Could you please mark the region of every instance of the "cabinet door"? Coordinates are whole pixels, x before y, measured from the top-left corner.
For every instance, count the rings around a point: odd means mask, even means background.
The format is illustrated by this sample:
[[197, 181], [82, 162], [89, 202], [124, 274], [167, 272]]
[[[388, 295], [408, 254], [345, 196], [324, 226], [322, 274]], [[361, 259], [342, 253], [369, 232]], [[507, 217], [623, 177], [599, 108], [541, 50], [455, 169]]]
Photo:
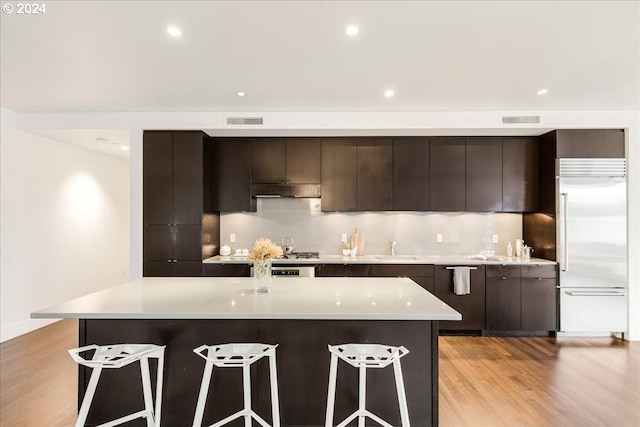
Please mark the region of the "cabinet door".
[[321, 264], [316, 266], [315, 275], [319, 277], [368, 277], [370, 272], [370, 265], [364, 264]]
[[557, 158], [625, 158], [624, 139], [624, 130], [618, 129], [591, 129], [587, 130], [556, 130], [557, 142]]
[[466, 151], [464, 138], [430, 138], [429, 170], [429, 193], [430, 201], [429, 205], [431, 211], [465, 211], [465, 173]]
[[173, 277], [202, 277], [202, 261], [179, 261], [173, 263]]
[[402, 138], [404, 139], [393, 139], [393, 210], [422, 211], [429, 211], [429, 140], [426, 138]]
[[371, 276], [376, 277], [402, 277], [425, 276], [434, 276], [434, 265], [414, 264], [373, 264], [371, 267]]
[[210, 264], [206, 263], [208, 264], [203, 264], [203, 276], [208, 277], [250, 277], [250, 269], [249, 265], [245, 264]]
[[202, 229], [201, 225], [178, 225], [173, 227], [173, 259], [178, 260], [193, 260], [202, 261]]
[[201, 224], [203, 209], [203, 134], [199, 132], [173, 132], [173, 200], [174, 224]]
[[465, 189], [466, 199], [465, 210], [472, 212], [498, 212], [502, 210], [502, 138], [466, 138], [466, 184]]
[[440, 329], [445, 330], [474, 330], [479, 331], [484, 328], [485, 320], [485, 273], [484, 266], [476, 266], [477, 270], [470, 270], [470, 283], [471, 293], [467, 295], [459, 295], [455, 294], [453, 286], [453, 270], [449, 270], [444, 266], [435, 266], [435, 295], [440, 299], [462, 314], [462, 321], [440, 321]]
[[503, 157], [502, 210], [506, 212], [517, 212], [536, 211], [538, 207], [538, 137], [525, 138], [503, 138]]
[[267, 138], [254, 140], [252, 144], [251, 179], [251, 183], [284, 183], [286, 180], [286, 140], [282, 138]]
[[376, 211], [389, 210], [393, 209], [393, 150], [391, 140], [362, 140], [358, 141], [357, 152], [357, 211]]
[[433, 294], [435, 294], [435, 284], [434, 277], [413, 276], [409, 277], [418, 284], [424, 289], [432, 293]]
[[341, 140], [322, 140], [322, 211], [354, 211], [357, 209], [356, 200], [356, 167], [357, 145], [356, 141], [352, 140], [343, 139]]
[[304, 139], [287, 139], [286, 146], [286, 182], [296, 184], [317, 184], [321, 183], [321, 163], [322, 141], [319, 139], [312, 139], [306, 138]]
[[145, 131], [143, 137], [143, 224], [169, 224], [173, 223], [172, 171], [173, 167], [173, 136], [171, 132], [153, 132]]
[[173, 252], [173, 226], [165, 225], [145, 225], [143, 231], [143, 261], [171, 261], [174, 259]]
[[143, 261], [143, 277], [173, 277], [175, 272], [175, 263], [171, 260], [167, 260], [163, 261], [157, 260], [159, 261]]
[[521, 303], [522, 299], [521, 290], [521, 278], [512, 278], [502, 277], [500, 278], [487, 278], [486, 289], [486, 329], [491, 330], [521, 330], [522, 326], [521, 319]]
[[557, 307], [557, 292], [555, 279], [538, 279], [522, 278], [522, 329], [530, 331], [556, 331]]
[[215, 168], [217, 180], [217, 192], [218, 196], [217, 205], [219, 211], [226, 212], [255, 211], [255, 201], [251, 196], [251, 141], [244, 139], [225, 139], [223, 140], [214, 140], [215, 151], [217, 155], [215, 157]]

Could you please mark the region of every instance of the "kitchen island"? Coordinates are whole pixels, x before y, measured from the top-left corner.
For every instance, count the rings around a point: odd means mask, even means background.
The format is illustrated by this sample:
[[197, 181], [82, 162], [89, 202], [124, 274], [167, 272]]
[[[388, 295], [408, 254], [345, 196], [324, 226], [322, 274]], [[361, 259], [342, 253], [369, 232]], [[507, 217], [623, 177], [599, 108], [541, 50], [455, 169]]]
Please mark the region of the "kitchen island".
[[[79, 345], [148, 342], [166, 346], [162, 418], [162, 426], [186, 426], [192, 423], [204, 361], [191, 351], [201, 345], [234, 342], [258, 342], [278, 344], [277, 359], [282, 426], [324, 426], [329, 364], [328, 344], [357, 343], [381, 343], [406, 347], [411, 351], [402, 361], [410, 419], [413, 426], [438, 426], [438, 321], [443, 320], [461, 320], [461, 315], [408, 278], [352, 278], [274, 279], [271, 294], [252, 293], [250, 278], [144, 278], [88, 295], [32, 314], [33, 318], [76, 318], [80, 320]], [[102, 378], [89, 415], [89, 423], [97, 424], [142, 406], [138, 370], [132, 365]], [[226, 369], [214, 371], [209, 399], [204, 421], [208, 425], [238, 410], [242, 403], [241, 370]], [[400, 424], [392, 369], [370, 371], [367, 408], [394, 425]], [[357, 406], [357, 370], [341, 365], [339, 369], [335, 415], [337, 421], [349, 415]], [[269, 421], [269, 384], [266, 364], [257, 363], [252, 378], [254, 407]], [[87, 368], [79, 367], [79, 400], [83, 397], [89, 374]]]

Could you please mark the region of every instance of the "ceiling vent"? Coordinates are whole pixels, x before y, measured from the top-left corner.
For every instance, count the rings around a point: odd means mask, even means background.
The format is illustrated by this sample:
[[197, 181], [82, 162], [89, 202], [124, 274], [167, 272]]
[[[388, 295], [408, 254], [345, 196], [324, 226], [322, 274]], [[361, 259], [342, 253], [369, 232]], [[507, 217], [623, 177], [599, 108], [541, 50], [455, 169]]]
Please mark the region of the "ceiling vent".
[[540, 116], [502, 116], [502, 124], [536, 124], [540, 123]]
[[226, 125], [263, 125], [263, 117], [226, 117]]

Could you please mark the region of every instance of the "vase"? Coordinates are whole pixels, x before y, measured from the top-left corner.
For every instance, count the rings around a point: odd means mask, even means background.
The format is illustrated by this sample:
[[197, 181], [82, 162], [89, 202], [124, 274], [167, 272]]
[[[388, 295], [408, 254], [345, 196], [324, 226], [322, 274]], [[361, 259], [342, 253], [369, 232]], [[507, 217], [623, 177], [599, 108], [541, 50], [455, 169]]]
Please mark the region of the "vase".
[[259, 260], [254, 260], [253, 265], [253, 283], [254, 289], [256, 293], [269, 293], [271, 289], [272, 271], [272, 261], [269, 257], [269, 259]]

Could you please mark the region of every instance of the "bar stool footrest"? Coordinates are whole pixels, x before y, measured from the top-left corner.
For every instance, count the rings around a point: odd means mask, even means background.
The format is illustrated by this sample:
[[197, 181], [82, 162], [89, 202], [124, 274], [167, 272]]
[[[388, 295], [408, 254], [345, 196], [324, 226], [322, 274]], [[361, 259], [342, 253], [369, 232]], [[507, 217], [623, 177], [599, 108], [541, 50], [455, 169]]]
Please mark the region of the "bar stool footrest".
[[367, 410], [358, 410], [348, 417], [342, 422], [335, 427], [344, 427], [348, 425], [352, 421], [356, 418], [362, 416], [367, 417], [375, 421], [381, 425], [385, 427], [393, 427], [391, 424], [383, 420], [379, 417]]
[[236, 419], [244, 416], [248, 416], [256, 420], [260, 424], [264, 427], [271, 427], [268, 423], [256, 413], [252, 410], [243, 409], [234, 414], [227, 417], [215, 423], [210, 425], [209, 427], [218, 427], [228, 423]]
[[152, 422], [155, 426], [155, 420], [153, 419], [153, 415], [151, 411], [147, 410], [144, 410], [128, 415], [122, 417], [97, 426], [95, 427], [111, 427], [123, 424], [130, 421], [140, 418], [144, 418], [151, 417]]

